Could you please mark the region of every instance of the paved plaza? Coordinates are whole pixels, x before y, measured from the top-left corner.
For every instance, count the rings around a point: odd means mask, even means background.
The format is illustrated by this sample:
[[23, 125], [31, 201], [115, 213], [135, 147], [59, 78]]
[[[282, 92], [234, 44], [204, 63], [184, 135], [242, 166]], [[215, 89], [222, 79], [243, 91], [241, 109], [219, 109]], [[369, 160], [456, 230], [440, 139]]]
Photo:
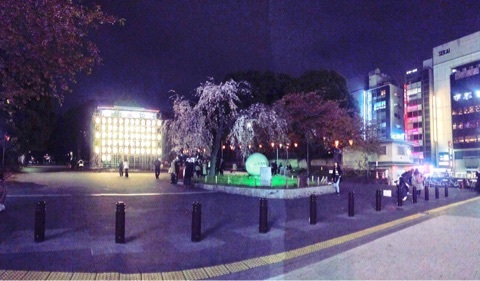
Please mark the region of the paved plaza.
[[[341, 195], [329, 194], [317, 196], [317, 224], [309, 224], [309, 198], [268, 200], [268, 233], [259, 233], [259, 198], [208, 191], [198, 188], [188, 189], [181, 185], [171, 185], [165, 173], [157, 181], [153, 173], [131, 173], [129, 178], [120, 178], [116, 172], [71, 171], [51, 168], [47, 170], [33, 167], [8, 179], [7, 211], [0, 213], [0, 279], [98, 279], [144, 279], [148, 280], [171, 279], [422, 279], [479, 279], [480, 259], [478, 248], [480, 238], [475, 233], [480, 227], [480, 196], [468, 189], [450, 189], [446, 198], [443, 188], [437, 200], [431, 187], [429, 202], [420, 197], [415, 205], [410, 199], [399, 208], [394, 198], [382, 197], [382, 211], [376, 211], [375, 191], [386, 186], [351, 183], [343, 183]], [[38, 201], [46, 201], [46, 220], [45, 241], [34, 242], [35, 207]], [[121, 201], [125, 203], [125, 243], [115, 243], [115, 218], [116, 204]], [[192, 202], [201, 202], [201, 242], [191, 242]], [[348, 216], [348, 192], [355, 192], [354, 217]]]

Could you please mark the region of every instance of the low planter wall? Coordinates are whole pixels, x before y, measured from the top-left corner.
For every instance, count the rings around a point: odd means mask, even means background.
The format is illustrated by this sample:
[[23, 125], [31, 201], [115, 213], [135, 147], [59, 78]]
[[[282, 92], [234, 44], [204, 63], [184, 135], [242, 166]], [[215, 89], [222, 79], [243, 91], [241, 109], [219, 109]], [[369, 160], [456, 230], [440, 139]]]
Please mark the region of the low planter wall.
[[195, 186], [207, 190], [236, 194], [254, 197], [265, 198], [290, 199], [308, 197], [312, 194], [319, 195], [326, 194], [335, 193], [335, 189], [332, 184], [328, 185], [323, 185], [310, 187], [287, 189], [276, 189], [260, 188], [242, 187], [232, 186], [216, 185], [212, 185], [201, 183], [196, 183]]

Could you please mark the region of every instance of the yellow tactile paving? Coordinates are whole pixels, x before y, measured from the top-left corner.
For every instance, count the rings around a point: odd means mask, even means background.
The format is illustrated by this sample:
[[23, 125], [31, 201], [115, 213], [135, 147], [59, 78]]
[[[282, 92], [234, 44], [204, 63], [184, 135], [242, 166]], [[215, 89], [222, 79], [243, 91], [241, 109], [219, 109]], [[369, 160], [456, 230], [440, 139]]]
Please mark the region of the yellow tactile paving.
[[2, 276], [2, 280], [22, 280], [23, 278], [27, 273], [27, 271], [17, 270], [7, 270]]
[[163, 280], [185, 280], [185, 278], [182, 271], [173, 271], [171, 272], [163, 272], [162, 274]]
[[72, 278], [73, 274], [73, 272], [51, 272], [48, 276], [46, 280], [69, 280]]
[[184, 270], [183, 273], [185, 277], [185, 279], [190, 280], [197, 280], [209, 278], [209, 277], [206, 271], [202, 268], [200, 268], [196, 269]]
[[120, 277], [119, 280], [141, 280], [142, 278], [141, 274], [139, 273], [134, 273], [128, 274], [124, 273], [120, 273], [119, 276]]
[[277, 254], [261, 257], [267, 264], [271, 264], [281, 262], [285, 260], [286, 258], [286, 253], [280, 253], [278, 254]]
[[262, 266], [268, 264], [260, 257], [256, 257], [258, 258], [247, 259], [249, 260], [244, 260], [243, 263], [247, 265], [250, 269], [251, 268]]
[[424, 213], [431, 214], [438, 213], [445, 210], [450, 208], [453, 207], [461, 205], [475, 201], [480, 200], [480, 197], [475, 197], [464, 201], [453, 203], [452, 204], [440, 207], [427, 211]]
[[117, 272], [100, 272], [102, 273], [97, 273], [96, 278], [96, 280], [119, 280], [119, 273]]
[[210, 278], [211, 278], [223, 275], [229, 274], [230, 272], [225, 265], [216, 265], [218, 266], [214, 266], [206, 267], [204, 268]]
[[226, 268], [232, 273], [241, 271], [249, 269], [249, 268], [246, 264], [241, 261], [240, 262], [236, 262], [227, 264], [225, 264]]
[[28, 271], [26, 275], [21, 278], [24, 280], [46, 280], [47, 278], [50, 274], [50, 272], [42, 271]]
[[163, 280], [162, 275], [161, 273], [142, 273], [141, 276], [141, 280]]
[[75, 272], [72, 276], [71, 280], [95, 280], [97, 275], [96, 273], [80, 272]]

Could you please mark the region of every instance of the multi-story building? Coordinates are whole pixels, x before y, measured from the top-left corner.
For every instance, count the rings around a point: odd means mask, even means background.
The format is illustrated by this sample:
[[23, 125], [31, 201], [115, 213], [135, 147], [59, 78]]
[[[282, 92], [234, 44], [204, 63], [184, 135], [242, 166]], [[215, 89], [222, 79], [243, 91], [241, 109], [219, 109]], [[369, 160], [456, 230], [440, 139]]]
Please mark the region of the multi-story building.
[[153, 166], [153, 161], [162, 156], [162, 140], [161, 127], [162, 121], [160, 120], [159, 111], [133, 107], [97, 107], [92, 119], [92, 127], [93, 137], [92, 141], [93, 152], [90, 158], [92, 168], [118, 167], [119, 162], [127, 160], [131, 169], [151, 169]]
[[406, 72], [404, 89], [405, 93], [404, 99], [405, 101], [405, 111], [404, 115], [405, 125], [405, 139], [413, 144], [412, 155], [415, 165], [433, 165], [435, 160], [431, 157], [435, 155], [435, 147], [432, 143], [431, 122], [430, 106], [432, 102], [433, 92], [433, 79], [432, 58], [423, 62], [422, 68], [413, 69]]
[[378, 129], [378, 135], [381, 139], [390, 140], [404, 140], [404, 123], [403, 119], [404, 115], [403, 108], [403, 90], [392, 83], [390, 77], [383, 73], [378, 69], [377, 69], [369, 73], [369, 87], [365, 94], [365, 100], [364, 119], [367, 124], [376, 124]]
[[363, 163], [364, 156], [355, 151], [348, 151], [348, 156], [343, 166], [349, 167], [354, 169], [359, 168], [374, 169], [376, 178], [381, 179], [387, 179], [391, 184], [393, 179], [398, 178], [404, 171], [413, 167], [413, 162], [411, 152], [412, 143], [405, 141], [404, 118], [404, 91], [394, 83], [389, 76], [377, 69], [368, 73], [368, 87], [364, 90], [356, 90], [353, 94], [360, 103], [360, 111], [363, 116], [365, 125], [374, 125], [377, 130], [377, 136], [381, 141], [377, 154], [368, 156], [367, 162], [364, 167], [355, 167], [356, 163]]
[[433, 124], [432, 129], [433, 139], [436, 149], [432, 150], [436, 153], [435, 157], [437, 167], [451, 169], [455, 176], [462, 176], [469, 175], [479, 167], [480, 149], [479, 117], [480, 111], [480, 92], [480, 78], [479, 74], [480, 56], [480, 31], [433, 48], [433, 84], [434, 90], [432, 100], [432, 118]]

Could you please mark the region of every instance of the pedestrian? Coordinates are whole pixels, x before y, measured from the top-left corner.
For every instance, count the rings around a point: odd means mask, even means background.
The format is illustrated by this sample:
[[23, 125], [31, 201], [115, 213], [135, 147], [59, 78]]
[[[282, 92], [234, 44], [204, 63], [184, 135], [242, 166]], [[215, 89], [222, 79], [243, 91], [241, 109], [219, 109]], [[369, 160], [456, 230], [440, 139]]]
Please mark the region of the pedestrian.
[[340, 194], [340, 190], [339, 185], [341, 178], [342, 174], [342, 170], [338, 162], [334, 162], [334, 167], [332, 173], [333, 174], [332, 176], [335, 190], [338, 196]]
[[207, 161], [203, 161], [202, 166], [202, 175], [205, 176], [208, 174], [207, 169]]
[[120, 177], [123, 177], [123, 171], [124, 167], [123, 165], [123, 161], [122, 159], [119, 163], [119, 173]]
[[128, 172], [129, 170], [129, 164], [127, 160], [125, 160], [123, 164], [124, 169], [125, 173], [125, 177], [128, 178], [129, 176]]
[[196, 177], [199, 178], [202, 176], [202, 171], [201, 164], [198, 160], [196, 161], [195, 162], [195, 169]]
[[184, 179], [184, 184], [185, 188], [191, 187], [192, 185], [192, 179], [194, 175], [194, 160], [192, 159], [187, 159], [186, 163], [185, 161]]
[[417, 168], [413, 173], [412, 184], [416, 189], [417, 195], [421, 195], [421, 191], [424, 189], [424, 179], [422, 173], [419, 172]]
[[4, 211], [6, 210], [5, 201], [6, 201], [7, 189], [5, 185], [3, 180], [1, 180], [0, 185], [0, 212]]
[[480, 193], [480, 169], [479, 167], [477, 172], [476, 170], [476, 177], [477, 179], [476, 178], [475, 190], [478, 192], [476, 193]]
[[156, 179], [158, 179], [160, 174], [160, 169], [161, 163], [159, 158], [158, 158], [154, 160], [155, 175]]
[[177, 163], [176, 165], [177, 158], [172, 161], [170, 166], [169, 171], [171, 178], [171, 184], [176, 184], [177, 182], [176, 169]]

